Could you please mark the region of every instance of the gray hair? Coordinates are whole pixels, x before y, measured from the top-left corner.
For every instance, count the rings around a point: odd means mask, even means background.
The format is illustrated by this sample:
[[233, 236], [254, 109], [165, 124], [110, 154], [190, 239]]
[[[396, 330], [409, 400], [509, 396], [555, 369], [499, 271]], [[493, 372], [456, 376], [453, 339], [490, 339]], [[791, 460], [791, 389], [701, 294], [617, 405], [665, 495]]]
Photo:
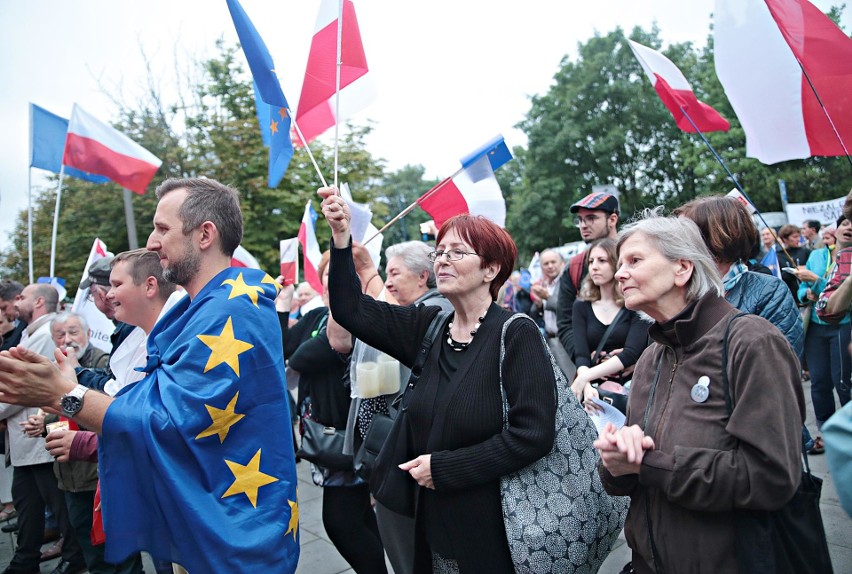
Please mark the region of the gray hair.
[[86, 319], [82, 315], [72, 312], [61, 312], [54, 317], [50, 324], [51, 330], [52, 331], [54, 325], [57, 324], [65, 323], [71, 318], [77, 318], [79, 321], [82, 329], [88, 334], [89, 328]]
[[159, 200], [169, 192], [180, 189], [186, 189], [187, 195], [179, 210], [179, 215], [183, 224], [182, 233], [188, 235], [206, 221], [212, 222], [217, 228], [220, 238], [220, 249], [227, 256], [231, 257], [243, 238], [243, 221], [240, 208], [238, 191], [217, 181], [206, 178], [188, 178], [184, 179], [170, 178], [161, 183], [156, 189], [156, 195]]
[[431, 289], [436, 287], [436, 281], [434, 273], [434, 267], [428, 256], [434, 248], [421, 241], [409, 241], [390, 246], [386, 249], [385, 254], [387, 261], [395, 257], [401, 258], [405, 266], [415, 275], [420, 276], [424, 271], [428, 273], [427, 287]]
[[619, 253], [622, 246], [627, 239], [638, 232], [645, 235], [665, 258], [671, 261], [688, 260], [694, 264], [693, 272], [686, 287], [686, 297], [689, 302], [695, 301], [713, 290], [718, 296], [723, 296], [723, 285], [714, 260], [707, 247], [695, 222], [685, 217], [670, 217], [662, 216], [662, 206], [654, 209], [645, 209], [638, 218], [623, 228], [619, 236], [617, 245]]
[[564, 259], [562, 255], [556, 250], [552, 248], [547, 248], [540, 253], [539, 258], [543, 258], [545, 254], [552, 253], [556, 255], [559, 261], [564, 263]]

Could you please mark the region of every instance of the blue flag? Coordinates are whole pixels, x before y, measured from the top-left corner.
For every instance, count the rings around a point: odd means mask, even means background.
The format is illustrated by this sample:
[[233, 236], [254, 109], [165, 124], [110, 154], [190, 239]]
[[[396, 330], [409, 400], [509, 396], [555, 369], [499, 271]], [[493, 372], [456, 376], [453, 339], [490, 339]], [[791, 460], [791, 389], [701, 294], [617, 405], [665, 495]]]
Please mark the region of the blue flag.
[[770, 269], [771, 273], [780, 279], [781, 277], [781, 273], [780, 266], [777, 255], [777, 252], [774, 247], [769, 250], [760, 263]]
[[263, 271], [246, 268], [228, 268], [219, 273], [191, 300], [186, 296], [161, 318], [148, 336], [146, 378], [121, 390], [105, 415], [99, 453], [102, 503], [108, 562], [117, 562], [142, 549], [158, 558], [178, 563], [192, 573], [217, 572], [294, 572], [299, 558], [299, 508], [296, 493], [297, 482], [280, 331], [268, 329], [276, 320], [274, 301], [279, 286]]
[[[64, 150], [69, 121], [38, 106], [30, 103], [31, 119], [31, 146], [30, 166], [55, 173], [59, 173], [61, 169]], [[64, 170], [64, 174], [95, 183], [104, 183], [110, 181], [107, 177], [88, 173], [66, 166]]]
[[268, 186], [272, 188], [277, 187], [284, 175], [294, 154], [294, 150], [290, 136], [291, 119], [287, 110], [288, 109], [265, 103], [260, 96], [257, 83], [253, 82], [257, 114], [261, 135], [264, 145], [270, 148], [268, 174]]
[[490, 170], [495, 171], [513, 158], [511, 153], [506, 144], [502, 135], [498, 135], [464, 157], [460, 160], [463, 168], [468, 169], [472, 167], [482, 156], [487, 156], [492, 169]]

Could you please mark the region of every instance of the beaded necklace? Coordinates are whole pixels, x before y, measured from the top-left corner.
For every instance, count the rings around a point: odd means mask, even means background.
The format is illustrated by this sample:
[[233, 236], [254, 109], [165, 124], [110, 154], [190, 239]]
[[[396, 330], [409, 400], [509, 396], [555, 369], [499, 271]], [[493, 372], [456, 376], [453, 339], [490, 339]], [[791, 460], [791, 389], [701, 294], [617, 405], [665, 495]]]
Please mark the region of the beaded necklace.
[[449, 321], [447, 328], [447, 343], [453, 351], [460, 352], [466, 350], [472, 342], [474, 337], [481, 326], [481, 324], [485, 318], [485, 314], [484, 316], [479, 317], [471, 332], [470, 330], [471, 340], [467, 342], [459, 342], [454, 340], [451, 335], [451, 330], [453, 326], [453, 322]]

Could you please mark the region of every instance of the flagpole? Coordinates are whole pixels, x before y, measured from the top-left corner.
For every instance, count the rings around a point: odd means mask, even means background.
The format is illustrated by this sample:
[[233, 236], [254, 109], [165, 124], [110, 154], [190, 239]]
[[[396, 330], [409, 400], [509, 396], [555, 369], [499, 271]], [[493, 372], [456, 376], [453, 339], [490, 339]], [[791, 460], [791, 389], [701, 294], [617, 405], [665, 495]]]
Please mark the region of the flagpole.
[[845, 155], [851, 166], [852, 164], [852, 158], [835, 125], [829, 113], [803, 65], [797, 56], [796, 60], [817, 100], [835, 135], [842, 148]]
[[296, 119], [289, 108], [285, 108], [290, 116], [294, 128], [303, 145], [304, 149], [306, 150], [319, 178], [322, 183], [323, 187], [328, 187], [327, 183], [319, 167], [313, 154], [296, 121]]
[[335, 126], [334, 149], [334, 187], [338, 188], [338, 161], [339, 139], [340, 97], [340, 81], [342, 62], [342, 32], [343, 6], [344, 0], [339, 0], [339, 8], [337, 32], [337, 40], [335, 90]]
[[29, 279], [30, 284], [34, 283], [33, 247], [32, 244], [33, 226], [32, 219], [32, 204], [31, 173], [32, 167], [28, 167], [28, 212], [27, 216], [28, 226], [28, 257]]
[[64, 175], [64, 164], [62, 164], [60, 170], [59, 177], [59, 181], [55, 206], [51, 245], [50, 270], [50, 276], [51, 278], [55, 277], [55, 263], [56, 245], [59, 213], [63, 179]]
[[131, 193], [127, 188], [123, 188], [123, 196], [129, 249], [133, 250], [138, 248], [138, 240], [136, 231], [135, 218], [132, 206]]
[[[698, 127], [686, 111], [682, 105], [679, 105], [680, 110], [689, 122], [719, 163], [724, 169], [731, 180], [737, 189], [754, 208], [757, 214], [764, 226], [771, 229], [758, 208], [751, 198], [747, 194], [734, 175], [729, 169], [722, 158], [716, 151], [703, 133]], [[773, 235], [787, 257], [792, 261], [796, 261], [789, 253], [784, 245], [773, 231]]]
[[371, 237], [362, 244], [365, 245], [377, 237], [392, 225], [414, 210], [418, 206], [420, 201], [426, 199], [441, 189], [450, 181], [464, 170], [463, 166], [453, 174], [428, 191], [414, 202], [407, 207], [400, 213], [387, 223]]

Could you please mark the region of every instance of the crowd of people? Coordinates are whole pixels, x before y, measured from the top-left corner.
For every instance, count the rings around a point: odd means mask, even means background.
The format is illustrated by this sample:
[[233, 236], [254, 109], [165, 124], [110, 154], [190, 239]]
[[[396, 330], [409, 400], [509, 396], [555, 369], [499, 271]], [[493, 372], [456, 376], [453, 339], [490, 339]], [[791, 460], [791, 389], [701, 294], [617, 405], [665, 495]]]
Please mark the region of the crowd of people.
[[[298, 530], [295, 463], [310, 464], [313, 482], [322, 488], [322, 525], [342, 557], [359, 573], [387, 573], [386, 555], [395, 573], [516, 572], [519, 551], [507, 539], [501, 480], [545, 457], [555, 444], [559, 381], [568, 380], [567, 397], [595, 418], [608, 402], [627, 416], [622, 427], [607, 422], [589, 448], [607, 495], [631, 500], [624, 528], [633, 557], [623, 572], [740, 572], [735, 525], [739, 511], [775, 512], [793, 497], [802, 475], [802, 454], [828, 454], [849, 473], [849, 463], [826, 440], [849, 410], [852, 370], [850, 315], [852, 291], [852, 222], [844, 215], [828, 228], [815, 221], [759, 230], [743, 203], [727, 196], [702, 197], [678, 207], [671, 215], [648, 209], [623, 226], [617, 197], [593, 192], [569, 207], [587, 248], [566, 260], [555, 247], [540, 251], [540, 278], [516, 269], [518, 252], [508, 232], [486, 219], [462, 214], [446, 221], [432, 243], [412, 241], [386, 247], [382, 270], [350, 235], [348, 205], [332, 187], [318, 191], [333, 238], [317, 269], [321, 285], [291, 284], [258, 271], [228, 267], [243, 232], [237, 192], [210, 179], [167, 180], [158, 190], [159, 203], [147, 247], [95, 261], [82, 284], [92, 304], [116, 324], [110, 354], [93, 347], [84, 316], [61, 310], [56, 289], [48, 284], [0, 283], [0, 411], [10, 466], [0, 473], [0, 521], [17, 521], [17, 548], [4, 574], [29, 574], [47, 557], [62, 557], [53, 574], [143, 571], [139, 551], [152, 553], [157, 572], [293, 571]], [[354, 463], [375, 421], [402, 421], [367, 474]], [[402, 510], [378, 486], [400, 478], [411, 486], [411, 505]], [[313, 422], [334, 438], [321, 446], [335, 451], [335, 462], [320, 463], [308, 433]], [[802, 382], [809, 378], [817, 435], [808, 433]], [[46, 520], [54, 523], [62, 538], [42, 556]], [[395, 446], [406, 455], [389, 468], [379, 460]], [[225, 480], [209, 468], [224, 461]], [[297, 430], [268, 437], [268, 428]], [[274, 312], [281, 330], [268, 330]]]

